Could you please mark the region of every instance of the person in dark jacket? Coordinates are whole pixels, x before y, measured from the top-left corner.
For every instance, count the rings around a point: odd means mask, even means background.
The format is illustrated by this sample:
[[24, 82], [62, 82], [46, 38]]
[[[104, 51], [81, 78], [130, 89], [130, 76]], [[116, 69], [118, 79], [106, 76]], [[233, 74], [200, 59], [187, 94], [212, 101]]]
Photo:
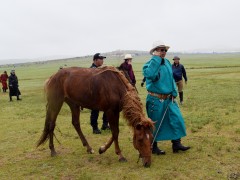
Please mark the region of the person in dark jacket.
[[[91, 125], [93, 129], [93, 134], [101, 134], [101, 132], [98, 127], [98, 122], [97, 122], [99, 114], [99, 110], [91, 110], [91, 114], [90, 119]], [[103, 61], [106, 57], [101, 55], [100, 53], [96, 53], [93, 57], [93, 62], [90, 68], [97, 68], [101, 66], [102, 66], [103, 62]], [[102, 130], [109, 130], [110, 128], [108, 124], [107, 118], [105, 113], [103, 113], [103, 118], [102, 116], [103, 122], [101, 129]]]
[[142, 80], [141, 85], [141, 87], [143, 87], [146, 80], [146, 78], [145, 76]]
[[183, 77], [185, 81], [185, 84], [187, 84], [187, 76], [186, 71], [183, 65], [179, 63], [180, 58], [178, 56], [174, 56], [173, 61], [174, 59], [174, 63], [172, 65], [173, 76], [175, 81], [178, 88], [178, 91], [180, 100], [180, 104], [183, 104]]
[[17, 100], [22, 100], [19, 98], [19, 94], [20, 96], [21, 94], [18, 87], [19, 87], [18, 83], [18, 79], [15, 73], [15, 70], [12, 70], [8, 80], [9, 88], [9, 97], [11, 102], [12, 100], [12, 96], [16, 96], [17, 98]]
[[124, 62], [120, 65], [120, 69], [121, 69], [125, 71], [128, 73], [128, 76], [131, 82], [130, 82], [135, 88], [136, 81], [133, 69], [131, 64], [132, 60], [132, 55], [130, 54], [126, 54], [124, 58]]

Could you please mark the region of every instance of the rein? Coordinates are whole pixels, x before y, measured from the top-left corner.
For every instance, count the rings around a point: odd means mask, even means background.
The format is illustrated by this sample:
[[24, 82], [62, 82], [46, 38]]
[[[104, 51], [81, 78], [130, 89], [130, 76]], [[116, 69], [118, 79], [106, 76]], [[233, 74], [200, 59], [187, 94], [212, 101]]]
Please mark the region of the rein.
[[154, 142], [158, 133], [161, 126], [164, 118], [168, 109], [169, 105], [171, 102], [169, 102], [164, 113], [159, 125], [156, 133], [155, 134], [154, 138], [151, 145], [153, 145]]

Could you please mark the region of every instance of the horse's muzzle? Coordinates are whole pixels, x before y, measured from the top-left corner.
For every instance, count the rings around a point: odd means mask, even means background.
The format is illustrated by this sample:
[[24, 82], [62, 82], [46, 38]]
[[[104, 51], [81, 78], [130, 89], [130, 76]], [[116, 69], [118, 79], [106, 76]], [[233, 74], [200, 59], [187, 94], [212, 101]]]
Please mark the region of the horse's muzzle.
[[142, 159], [143, 166], [146, 168], [150, 167], [151, 165], [151, 156], [142, 156], [140, 153], [139, 156], [138, 163], [140, 158]]
[[149, 168], [151, 165], [151, 163], [146, 163], [148, 162], [144, 163], [144, 167], [147, 168]]

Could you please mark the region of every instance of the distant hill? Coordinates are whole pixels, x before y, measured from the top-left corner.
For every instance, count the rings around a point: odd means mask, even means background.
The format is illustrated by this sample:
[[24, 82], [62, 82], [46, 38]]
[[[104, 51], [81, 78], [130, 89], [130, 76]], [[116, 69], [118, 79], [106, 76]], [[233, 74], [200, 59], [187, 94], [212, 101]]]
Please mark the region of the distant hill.
[[[68, 60], [72, 60], [82, 58], [92, 58], [93, 56], [93, 54], [89, 55], [81, 56], [50, 56], [37, 58], [31, 59], [16, 59], [0, 60], [0, 66], [17, 66], [23, 64], [27, 64], [31, 63], [40, 64], [53, 61], [59, 61], [63, 60], [67, 61]], [[110, 56], [117, 57], [124, 57], [125, 54], [132, 54], [132, 56], [150, 56], [149, 51], [131, 50], [122, 50], [118, 49], [120, 50], [116, 50], [109, 52], [101, 53], [104, 55], [108, 57], [112, 57]], [[205, 52], [202, 48], [201, 50], [187, 51], [172, 52], [168, 52], [168, 56], [169, 54], [171, 55], [178, 54], [176, 55], [185, 54], [218, 54], [229, 53], [233, 53], [237, 54], [240, 53], [240, 49], [239, 51], [215, 51], [205, 50]]]
[[149, 55], [149, 52], [147, 51], [131, 50], [117, 50], [113, 51], [104, 53], [103, 54], [107, 56], [118, 56], [120, 57], [125, 55], [126, 54], [130, 54], [134, 56], [138, 56]]

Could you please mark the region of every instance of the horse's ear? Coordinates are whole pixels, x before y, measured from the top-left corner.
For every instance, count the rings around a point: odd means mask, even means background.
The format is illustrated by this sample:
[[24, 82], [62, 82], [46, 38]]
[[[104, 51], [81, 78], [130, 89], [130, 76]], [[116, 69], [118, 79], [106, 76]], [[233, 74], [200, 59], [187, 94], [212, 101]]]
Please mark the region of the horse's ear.
[[138, 130], [141, 130], [142, 125], [139, 123], [138, 123], [135, 128]]

